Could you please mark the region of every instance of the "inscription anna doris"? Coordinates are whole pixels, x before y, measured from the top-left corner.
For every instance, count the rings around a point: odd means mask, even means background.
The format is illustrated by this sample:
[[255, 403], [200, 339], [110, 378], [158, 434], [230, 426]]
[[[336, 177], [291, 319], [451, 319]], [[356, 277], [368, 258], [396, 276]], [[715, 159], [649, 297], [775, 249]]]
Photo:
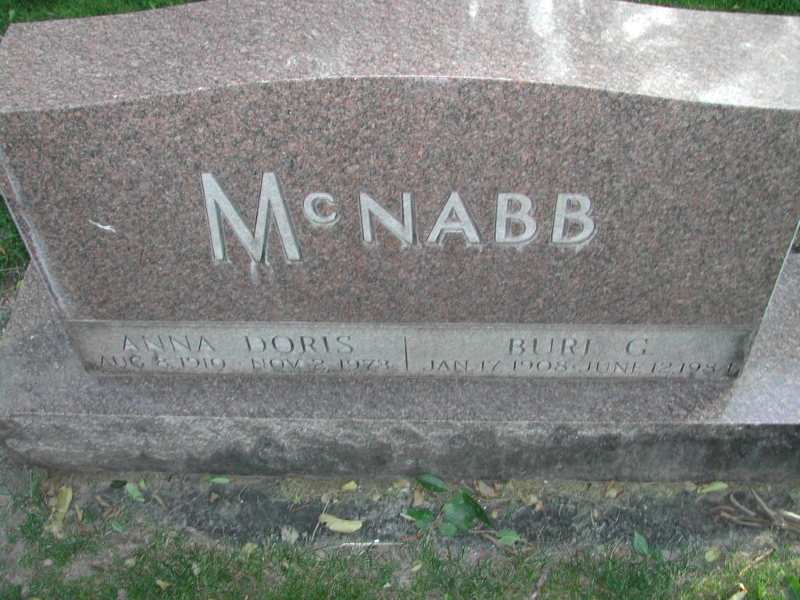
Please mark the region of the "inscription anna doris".
[[743, 329], [705, 329], [694, 327], [652, 326], [645, 329], [627, 326], [432, 325], [418, 326], [370, 324], [273, 323], [211, 323], [147, 324], [80, 321], [69, 324], [88, 370], [112, 373], [141, 372], [278, 375], [297, 374], [443, 376], [493, 376], [516, 377], [730, 378], [738, 375], [751, 332]]
[[[753, 332], [747, 329], [658, 326], [492, 324], [449, 324], [397, 325], [378, 323], [129, 323], [102, 321], [73, 321], [68, 324], [87, 370], [105, 373], [184, 373], [273, 375], [314, 374], [358, 376], [609, 378], [689, 378], [720, 379], [737, 377]], [[402, 215], [396, 216], [370, 195], [361, 191], [357, 197], [363, 243], [377, 244], [377, 227], [406, 245], [441, 245], [447, 236], [459, 236], [468, 246], [490, 243], [512, 246], [528, 245], [540, 232], [534, 199], [516, 192], [500, 192], [494, 199], [494, 226], [491, 240], [483, 240], [466, 204], [456, 190], [445, 199], [432, 228], [422, 240], [418, 239], [415, 203], [411, 193], [402, 193]], [[250, 229], [214, 174], [205, 173], [201, 176], [214, 262], [227, 260], [223, 226], [226, 222], [253, 262], [267, 262], [268, 237], [273, 224], [288, 262], [302, 262], [302, 250], [278, 175], [263, 173], [254, 229]], [[592, 201], [587, 195], [558, 193], [548, 242], [556, 245], [581, 247], [591, 241], [597, 229], [592, 213]], [[339, 220], [340, 201], [324, 191], [307, 194], [302, 203], [302, 215], [317, 227], [333, 227]]]
[[[263, 173], [254, 229], [250, 230], [242, 215], [213, 174], [204, 172], [201, 177], [214, 261], [225, 261], [227, 253], [222, 221], [227, 221], [234, 234], [254, 262], [268, 262], [267, 251], [269, 234], [273, 221], [287, 262], [302, 262], [302, 250], [279, 178], [274, 172]], [[518, 193], [505, 192], [497, 194], [492, 242], [497, 244], [523, 247], [539, 235], [539, 225], [535, 216], [536, 204], [531, 197]], [[357, 195], [362, 238], [365, 243], [377, 243], [376, 227], [379, 223], [388, 233], [407, 245], [419, 244], [416, 219], [416, 209], [412, 193], [402, 193], [402, 217], [395, 216], [378, 201], [362, 191]], [[590, 242], [597, 229], [592, 216], [592, 199], [582, 194], [558, 193], [550, 239], [552, 244], [563, 246], [581, 246]], [[452, 191], [444, 203], [433, 226], [423, 242], [428, 245], [441, 245], [448, 235], [461, 237], [467, 245], [478, 245], [484, 242], [466, 204], [457, 191]], [[340, 200], [325, 192], [313, 192], [304, 198], [301, 213], [316, 227], [334, 227], [339, 220]]]

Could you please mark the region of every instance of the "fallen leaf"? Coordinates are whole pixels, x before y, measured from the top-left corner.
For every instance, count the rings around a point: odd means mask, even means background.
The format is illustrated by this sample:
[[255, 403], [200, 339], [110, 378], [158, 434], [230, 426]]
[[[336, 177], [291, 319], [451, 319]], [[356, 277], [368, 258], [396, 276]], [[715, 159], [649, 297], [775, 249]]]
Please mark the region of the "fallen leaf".
[[[484, 509], [466, 490], [462, 490], [463, 498], [465, 505], [472, 513], [475, 517], [489, 527], [493, 529], [494, 527], [491, 519]], [[457, 500], [459, 493], [455, 493], [449, 502], [452, 502]]]
[[58, 539], [64, 539], [65, 535], [63, 527], [65, 515], [69, 509], [73, 496], [73, 491], [71, 487], [61, 487], [55, 501], [52, 513], [44, 527], [44, 531], [50, 533]]
[[413, 498], [412, 503], [412, 507], [418, 507], [422, 505], [425, 501], [425, 494], [423, 489], [419, 488], [414, 490]]
[[646, 538], [638, 532], [634, 530], [634, 550], [639, 554], [646, 555], [650, 553], [649, 545]]
[[441, 493], [446, 492], [450, 489], [446, 482], [436, 475], [428, 473], [424, 473], [416, 477], [417, 482], [426, 490], [436, 493]]
[[746, 597], [747, 593], [747, 591], [739, 591], [732, 595], [729, 599], [730, 600], [742, 600]]
[[125, 567], [132, 567], [136, 565], [137, 564], [137, 560], [134, 556], [129, 558], [125, 559], [124, 564]]
[[376, 492], [370, 496], [370, 499], [375, 502], [379, 501], [380, 500], [382, 496], [380, 493]]
[[319, 522], [323, 524], [331, 531], [342, 533], [351, 533], [360, 529], [364, 522], [360, 520], [346, 520], [327, 513], [323, 513], [318, 518]]
[[514, 530], [506, 529], [497, 532], [498, 543], [503, 546], [509, 547], [513, 546], [517, 543], [524, 542], [523, 538]]
[[624, 489], [620, 486], [613, 484], [607, 488], [605, 493], [605, 497], [609, 499], [614, 499], [623, 493]]
[[409, 570], [411, 572], [415, 572], [419, 571], [422, 567], [423, 566], [422, 562], [419, 561], [415, 561], [417, 562], [414, 562]]
[[250, 556], [258, 547], [255, 543], [251, 542], [248, 542], [243, 545], [242, 549], [242, 553], [246, 556]]
[[163, 591], [164, 591], [170, 587], [171, 587], [171, 583], [168, 582], [163, 580], [156, 579], [156, 585]]
[[164, 509], [166, 509], [166, 507], [165, 503], [162, 498], [158, 495], [157, 494], [153, 494], [152, 498]]
[[353, 492], [358, 490], [358, 483], [354, 480], [352, 480], [348, 482], [341, 486], [340, 490], [343, 492]]
[[392, 488], [398, 491], [403, 491], [409, 489], [411, 485], [410, 481], [406, 479], [402, 479], [396, 480], [392, 483]]
[[229, 477], [225, 477], [219, 476], [218, 477], [206, 476], [205, 478], [205, 482], [210, 485], [217, 484], [227, 484], [231, 481]]
[[61, 514], [62, 516], [66, 514], [72, 501], [73, 495], [73, 491], [71, 487], [61, 487], [55, 502], [55, 512]]
[[75, 504], [73, 508], [76, 514], [76, 520], [79, 525], [82, 524], [84, 517], [84, 512], [82, 508], [77, 504]]
[[212, 504], [217, 500], [220, 498], [219, 494], [212, 492], [209, 497], [208, 503], [211, 504]]
[[281, 540], [291, 545], [295, 543], [299, 538], [299, 533], [296, 528], [290, 525], [285, 525], [281, 527]]
[[480, 497], [487, 498], [493, 498], [497, 496], [497, 492], [491, 486], [480, 480], [476, 480], [475, 485], [476, 491]]
[[451, 522], [442, 522], [439, 527], [440, 532], [448, 537], [454, 537], [460, 533], [464, 529], [461, 529], [456, 525]]
[[714, 546], [706, 551], [704, 555], [705, 562], [712, 563], [718, 560], [721, 556], [721, 551], [718, 547]]
[[444, 505], [442, 512], [444, 522], [439, 527], [440, 531], [448, 536], [453, 536], [458, 533], [465, 532], [471, 529], [476, 519], [480, 521], [489, 527], [493, 528], [491, 519], [484, 509], [477, 502], [467, 490], [463, 489], [455, 493]]
[[112, 505], [101, 496], [99, 495], [95, 495], [94, 498], [103, 508], [108, 509], [112, 509], [113, 507]]
[[142, 503], [146, 501], [145, 500], [139, 488], [134, 482], [129, 482], [124, 485], [126, 493], [133, 501]]
[[704, 485], [698, 487], [696, 491], [699, 494], [704, 494], [719, 491], [723, 491], [728, 489], [728, 484], [724, 482], [720, 481], [717, 481]]
[[195, 561], [191, 565], [191, 569], [194, 576], [196, 577], [200, 575], [201, 570], [199, 566]]
[[424, 531], [427, 531], [435, 520], [435, 516], [433, 512], [427, 509], [413, 507], [404, 510], [401, 514], [401, 517], [413, 520], [418, 527]]

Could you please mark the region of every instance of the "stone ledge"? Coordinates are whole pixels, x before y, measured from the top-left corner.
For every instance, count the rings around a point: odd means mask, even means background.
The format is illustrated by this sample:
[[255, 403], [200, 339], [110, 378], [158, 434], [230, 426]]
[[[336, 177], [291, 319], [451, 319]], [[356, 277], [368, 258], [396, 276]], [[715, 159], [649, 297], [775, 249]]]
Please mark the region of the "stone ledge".
[[[374, 381], [373, 391], [309, 381], [290, 380], [300, 400], [309, 403], [315, 393], [321, 394], [311, 408], [300, 407], [293, 416], [290, 404], [280, 404], [272, 411], [248, 417], [248, 403], [235, 392], [269, 398], [274, 382], [253, 378], [212, 379], [201, 378], [163, 387], [164, 378], [146, 378], [138, 383], [117, 378], [99, 379], [85, 374], [71, 348], [39, 275], [31, 270], [19, 298], [0, 353], [2, 439], [7, 447], [24, 461], [54, 468], [88, 470], [147, 470], [257, 474], [354, 474], [380, 476], [412, 475], [426, 469], [453, 476], [664, 480], [715, 478], [777, 480], [800, 476], [795, 450], [800, 442], [799, 359], [793, 350], [800, 335], [800, 313], [795, 302], [800, 290], [800, 255], [790, 255], [742, 378], [730, 385], [699, 386], [684, 382], [605, 382], [583, 387], [593, 391], [585, 411], [548, 421], [536, 410], [544, 404], [543, 398], [522, 398], [513, 406], [514, 420], [503, 414], [502, 407], [458, 405], [454, 398], [470, 386], [461, 381], [436, 382], [433, 391], [450, 390], [444, 403], [454, 414], [437, 413], [438, 396], [416, 396], [405, 419], [401, 409], [388, 418], [370, 418], [369, 396], [384, 400], [386, 381]], [[627, 397], [626, 387], [668, 406], [669, 399], [709, 393], [694, 410], [656, 415], [641, 403], [617, 402], [616, 393]], [[201, 397], [202, 412], [172, 394]], [[595, 403], [604, 392], [610, 408], [605, 419]], [[583, 388], [564, 382], [558, 392], [565, 397]], [[311, 418], [316, 409], [326, 418]], [[348, 389], [357, 395], [334, 394]]]

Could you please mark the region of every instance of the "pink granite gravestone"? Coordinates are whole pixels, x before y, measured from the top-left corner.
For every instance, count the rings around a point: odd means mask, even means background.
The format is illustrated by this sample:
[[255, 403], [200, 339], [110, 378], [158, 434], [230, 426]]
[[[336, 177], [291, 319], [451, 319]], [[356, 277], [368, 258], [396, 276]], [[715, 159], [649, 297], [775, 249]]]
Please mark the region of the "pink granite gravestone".
[[[674, 446], [692, 438], [708, 450], [730, 423], [747, 426], [765, 403], [781, 414], [778, 429], [739, 429], [741, 435], [786, 444], [798, 435], [791, 400], [745, 378], [757, 369], [748, 359], [800, 217], [800, 18], [693, 12], [623, 3], [456, 2], [275, 2], [209, 0], [169, 9], [110, 17], [12, 26], [0, 46], [0, 187], [29, 246], [35, 268], [4, 346], [2, 408], [6, 444], [30, 461], [75, 466], [276, 472], [409, 472], [435, 463], [442, 473], [676, 476], [722, 469], [745, 476], [762, 449], [733, 464], [726, 449], [675, 455]], [[33, 434], [56, 429], [81, 451], [44, 448]], [[632, 449], [653, 448], [655, 438], [664, 446], [643, 465], [626, 460]], [[548, 462], [533, 464], [528, 456], [559, 446]], [[576, 456], [594, 447], [606, 448], [580, 467]], [[768, 476], [786, 464], [778, 458], [763, 467]]]

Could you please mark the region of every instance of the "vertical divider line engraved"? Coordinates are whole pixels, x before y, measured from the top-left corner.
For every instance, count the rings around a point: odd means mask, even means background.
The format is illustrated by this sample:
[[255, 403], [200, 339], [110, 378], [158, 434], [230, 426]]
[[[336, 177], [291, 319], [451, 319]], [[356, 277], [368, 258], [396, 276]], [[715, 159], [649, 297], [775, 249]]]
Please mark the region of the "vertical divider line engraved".
[[[737, 375], [721, 367], [746, 357], [753, 330], [725, 327], [661, 326], [628, 326], [509, 324], [460, 324], [400, 325], [287, 322], [283, 323], [129, 322], [72, 321], [67, 324], [76, 348], [89, 369], [110, 373], [156, 372], [211, 373], [252, 373], [254, 357], [266, 367], [260, 374], [317, 374], [322, 367], [336, 365], [335, 371], [346, 368], [356, 375], [475, 376], [575, 378], [652, 378], [715, 379], [732, 378]], [[413, 339], [415, 367], [412, 371], [409, 338]], [[271, 332], [272, 339], [258, 337], [257, 331]], [[322, 357], [323, 347], [326, 355], [347, 353], [348, 357]], [[646, 352], [634, 343], [647, 340]], [[403, 337], [403, 357], [396, 341]], [[330, 351], [329, 339], [341, 343]], [[240, 342], [243, 336], [248, 340], [246, 348]], [[377, 370], [390, 365], [394, 366], [386, 371]], [[340, 335], [346, 329], [351, 335]]]

